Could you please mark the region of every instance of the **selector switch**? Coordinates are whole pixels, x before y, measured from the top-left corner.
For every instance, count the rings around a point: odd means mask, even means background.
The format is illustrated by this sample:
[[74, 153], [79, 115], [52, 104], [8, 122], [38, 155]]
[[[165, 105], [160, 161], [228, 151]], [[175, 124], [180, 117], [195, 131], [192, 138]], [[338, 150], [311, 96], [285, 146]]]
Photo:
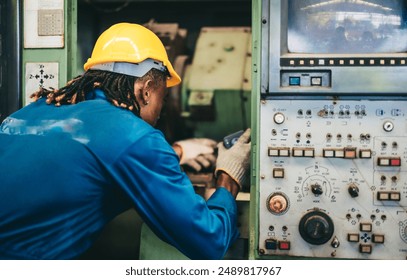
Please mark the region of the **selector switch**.
[[314, 195], [321, 195], [323, 192], [322, 186], [317, 183], [311, 185], [311, 190]]
[[353, 183], [351, 183], [348, 187], [348, 191], [351, 196], [352, 197], [354, 198], [359, 196], [359, 189], [357, 185]]

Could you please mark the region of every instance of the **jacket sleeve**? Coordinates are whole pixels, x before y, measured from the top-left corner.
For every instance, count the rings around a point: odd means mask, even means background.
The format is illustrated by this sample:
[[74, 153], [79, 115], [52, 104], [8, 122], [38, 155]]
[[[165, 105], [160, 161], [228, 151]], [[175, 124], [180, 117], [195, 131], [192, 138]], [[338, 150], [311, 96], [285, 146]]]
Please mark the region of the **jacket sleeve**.
[[124, 152], [115, 163], [113, 173], [115, 180], [128, 196], [134, 204], [135, 208], [152, 230], [163, 240], [171, 244], [188, 257], [192, 259], [221, 259], [239, 234], [236, 226], [237, 214], [236, 203], [232, 195], [225, 188], [219, 188], [208, 201], [196, 194], [189, 179], [179, 166], [179, 160], [172, 148], [166, 141], [161, 133], [157, 131], [150, 134], [137, 141]]

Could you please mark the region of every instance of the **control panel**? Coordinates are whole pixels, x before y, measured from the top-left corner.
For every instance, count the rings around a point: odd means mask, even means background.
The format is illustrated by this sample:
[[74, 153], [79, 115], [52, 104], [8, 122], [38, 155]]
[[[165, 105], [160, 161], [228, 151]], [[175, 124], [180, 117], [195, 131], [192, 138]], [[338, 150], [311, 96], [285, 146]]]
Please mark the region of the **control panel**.
[[329, 258], [372, 259], [407, 259], [407, 102], [403, 100], [296, 100], [262, 99], [260, 105], [259, 192], [258, 251], [260, 256], [283, 256]]

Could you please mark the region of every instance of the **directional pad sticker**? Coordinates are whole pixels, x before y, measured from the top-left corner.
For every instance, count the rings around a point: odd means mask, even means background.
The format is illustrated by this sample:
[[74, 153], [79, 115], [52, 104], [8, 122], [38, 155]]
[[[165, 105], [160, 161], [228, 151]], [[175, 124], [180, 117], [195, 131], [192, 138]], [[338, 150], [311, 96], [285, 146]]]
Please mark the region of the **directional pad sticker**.
[[29, 98], [31, 94], [37, 91], [41, 88], [48, 88], [46, 89], [52, 88], [56, 89], [59, 87], [58, 76], [58, 63], [26, 63], [26, 69], [25, 80], [26, 84], [25, 89], [25, 105], [27, 105], [33, 101]]

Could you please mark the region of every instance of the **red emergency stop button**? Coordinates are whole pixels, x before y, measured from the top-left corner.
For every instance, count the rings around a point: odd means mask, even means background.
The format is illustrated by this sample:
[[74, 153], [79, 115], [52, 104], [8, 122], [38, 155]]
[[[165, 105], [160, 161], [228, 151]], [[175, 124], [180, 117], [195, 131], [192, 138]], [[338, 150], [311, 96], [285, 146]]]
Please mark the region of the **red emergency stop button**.
[[280, 250], [290, 250], [290, 241], [279, 241], [279, 244], [278, 245]]

